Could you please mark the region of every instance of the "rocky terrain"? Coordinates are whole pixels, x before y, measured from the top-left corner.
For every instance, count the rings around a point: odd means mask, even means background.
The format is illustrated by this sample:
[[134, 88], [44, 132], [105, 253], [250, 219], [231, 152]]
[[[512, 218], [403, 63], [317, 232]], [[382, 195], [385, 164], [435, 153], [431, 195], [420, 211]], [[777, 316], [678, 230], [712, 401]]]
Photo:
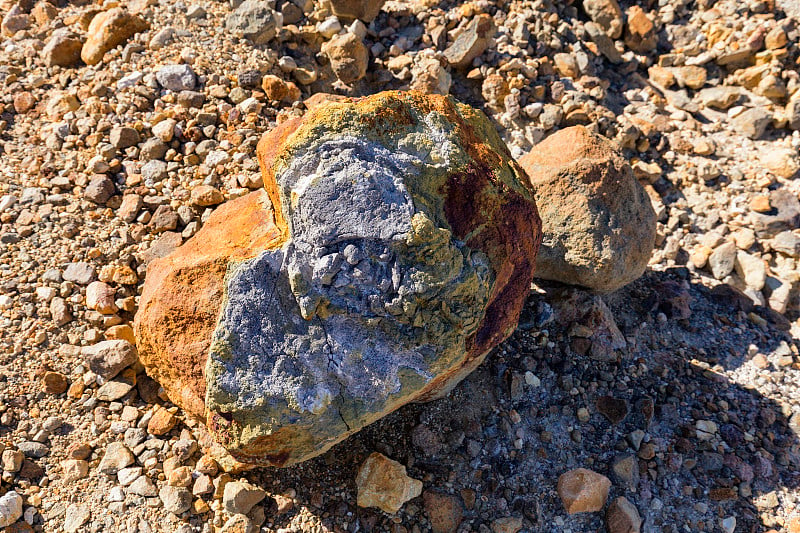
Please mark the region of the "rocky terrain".
[[[0, 526], [10, 531], [394, 531], [568, 532], [799, 531], [800, 329], [800, 201], [800, 76], [800, 9], [794, 0], [612, 1], [411, 2], [215, 1], [1, 2], [0, 86]], [[137, 360], [131, 326], [149, 261], [166, 255], [198, 231], [217, 206], [262, 187], [255, 147], [264, 132], [327, 100], [406, 88], [449, 94], [486, 112], [517, 159], [553, 133], [578, 123], [610, 139], [622, 150], [648, 194], [658, 220], [655, 251], [643, 278], [603, 296], [542, 281], [533, 287], [517, 331], [445, 399], [403, 407], [311, 461], [283, 469], [244, 469], [214, 445], [200, 423], [172, 404]], [[388, 477], [392, 495], [377, 490]]]

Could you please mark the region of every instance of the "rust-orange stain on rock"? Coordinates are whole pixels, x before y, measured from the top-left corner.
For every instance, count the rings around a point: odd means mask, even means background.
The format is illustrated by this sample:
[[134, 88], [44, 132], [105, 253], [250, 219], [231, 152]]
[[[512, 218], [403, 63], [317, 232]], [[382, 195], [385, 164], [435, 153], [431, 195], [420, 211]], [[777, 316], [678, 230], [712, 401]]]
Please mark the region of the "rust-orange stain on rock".
[[223, 204], [212, 214], [199, 232], [169, 256], [155, 260], [148, 265], [147, 282], [144, 286], [134, 324], [140, 358], [151, 376], [163, 386], [171, 400], [178, 404], [195, 417], [204, 418], [205, 379], [204, 370], [212, 336], [217, 320], [223, 296], [223, 279], [229, 263], [252, 257], [262, 250], [282, 245], [282, 233], [274, 223], [272, 210], [264, 191], [257, 191]]

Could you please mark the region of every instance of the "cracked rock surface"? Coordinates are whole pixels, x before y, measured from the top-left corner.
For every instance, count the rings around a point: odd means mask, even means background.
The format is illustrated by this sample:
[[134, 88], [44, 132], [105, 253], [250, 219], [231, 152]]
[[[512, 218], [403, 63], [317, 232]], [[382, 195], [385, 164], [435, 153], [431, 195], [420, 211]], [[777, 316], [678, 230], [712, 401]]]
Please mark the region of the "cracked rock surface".
[[[266, 188], [272, 204], [271, 220], [283, 236], [261, 250], [229, 262], [221, 285], [218, 316], [207, 353], [198, 350], [192, 358], [178, 360], [186, 369], [168, 372], [158, 369], [177, 360], [159, 357], [159, 342], [140, 347], [145, 367], [153, 369], [169, 392], [185, 389], [177, 383], [200, 378], [197, 367], [206, 355], [204, 384], [188, 387], [205, 393], [204, 402], [210, 431], [235, 457], [243, 462], [284, 466], [316, 456], [349, 435], [410, 401], [431, 399], [447, 392], [481, 362], [489, 350], [513, 331], [530, 284], [541, 232], [537, 210], [525, 177], [483, 115], [445, 96], [387, 92], [353, 102], [326, 104], [265, 134], [258, 151]], [[161, 284], [137, 316], [139, 338], [149, 339], [148, 330], [159, 321], [159, 298], [172, 290], [157, 273], [154, 284]], [[224, 247], [228, 240], [209, 240], [202, 230], [195, 238], [209, 248]], [[208, 292], [202, 283], [184, 295], [191, 300]], [[170, 263], [169, 257], [153, 265], [157, 272]]]

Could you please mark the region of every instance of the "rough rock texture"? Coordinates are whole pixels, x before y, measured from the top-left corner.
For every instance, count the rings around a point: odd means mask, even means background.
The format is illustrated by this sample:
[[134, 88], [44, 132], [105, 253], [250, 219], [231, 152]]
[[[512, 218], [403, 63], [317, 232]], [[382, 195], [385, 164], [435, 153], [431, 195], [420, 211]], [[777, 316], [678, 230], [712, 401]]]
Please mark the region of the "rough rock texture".
[[[481, 362], [490, 349], [513, 332], [530, 285], [540, 234], [539, 217], [524, 175], [483, 115], [443, 96], [389, 92], [353, 102], [324, 104], [266, 134], [257, 151], [274, 213], [252, 201], [211, 219], [197, 236], [171, 256], [151, 264], [136, 323], [142, 362], [174, 400], [196, 414], [203, 412], [203, 391], [210, 431], [238, 460], [283, 466], [318, 455], [347, 436], [406, 403], [430, 399], [446, 393]], [[254, 216], [249, 227], [231, 220], [245, 208]], [[267, 229], [269, 240], [252, 243], [253, 231]], [[248, 243], [232, 254], [231, 241]]]
[[[263, 192], [254, 192], [222, 205], [211, 216], [196, 236], [167, 257], [150, 262], [135, 324], [135, 333], [142, 363], [147, 367], [148, 373], [162, 385], [172, 400], [197, 417], [204, 417], [205, 384], [203, 370], [222, 301], [222, 284], [228, 261], [250, 258], [280, 238], [280, 232], [274, 224], [268, 197]], [[214, 249], [209, 248], [208, 243], [214, 243]]]
[[339, 18], [345, 20], [352, 20], [356, 18], [360, 19], [366, 23], [370, 22], [376, 18], [386, 0], [330, 0], [331, 7], [334, 14]]
[[0, 498], [0, 527], [5, 527], [9, 526], [18, 520], [22, 516], [23, 510], [23, 497], [14, 491], [9, 491]]
[[73, 32], [65, 27], [54, 32], [51, 38], [42, 50], [42, 54], [48, 66], [71, 66], [77, 63], [81, 58], [81, 53], [83, 45], [83, 41]]
[[399, 463], [386, 457], [374, 451], [367, 459], [359, 470], [356, 480], [357, 492], [357, 504], [361, 507], [377, 507], [388, 513], [396, 513], [405, 502], [420, 495], [422, 491], [422, 482], [406, 475], [406, 468]]
[[591, 133], [584, 126], [573, 126], [553, 134], [520, 159], [520, 163], [529, 175], [537, 198], [545, 235], [536, 265], [536, 277], [585, 287], [601, 292], [614, 291], [641, 276], [647, 265], [655, 243], [656, 217], [646, 192], [633, 175], [629, 165], [608, 140]]
[[471, 66], [473, 60], [484, 52], [491, 42], [496, 30], [492, 17], [486, 14], [481, 14], [473, 19], [464, 30], [456, 39], [453, 44], [444, 51], [444, 55], [448, 62], [456, 68], [462, 69]]
[[329, 58], [332, 70], [338, 79], [346, 84], [350, 84], [364, 77], [366, 73], [369, 57], [367, 48], [359, 37], [352, 33], [337, 35], [322, 46], [322, 50]]
[[99, 13], [92, 19], [87, 32], [88, 37], [81, 50], [81, 59], [90, 66], [98, 63], [102, 60], [104, 54], [113, 48], [123, 43], [133, 35], [149, 28], [149, 23], [138, 16], [129, 13], [121, 8], [115, 8]]
[[583, 5], [584, 9], [591, 19], [605, 31], [608, 36], [613, 39], [617, 39], [621, 36], [623, 28], [623, 14], [621, 9], [616, 0], [584, 0]]
[[606, 523], [609, 533], [640, 533], [641, 529], [642, 520], [635, 506], [626, 497], [618, 497], [610, 505], [606, 513]]
[[601, 474], [583, 468], [579, 468], [567, 472], [561, 475], [558, 480], [557, 489], [560, 498], [568, 514], [600, 511], [606, 502], [611, 484], [610, 480]]
[[255, 44], [264, 44], [271, 40], [282, 27], [282, 16], [268, 6], [268, 3], [255, 0], [245, 0], [225, 19], [225, 29], [241, 35]]

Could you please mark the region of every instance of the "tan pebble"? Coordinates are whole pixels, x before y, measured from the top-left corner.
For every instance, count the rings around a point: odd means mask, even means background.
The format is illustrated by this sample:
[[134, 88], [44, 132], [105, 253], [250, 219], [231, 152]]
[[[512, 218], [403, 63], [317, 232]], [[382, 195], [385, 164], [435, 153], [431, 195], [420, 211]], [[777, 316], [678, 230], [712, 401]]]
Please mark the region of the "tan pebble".
[[51, 394], [60, 394], [66, 391], [68, 386], [68, 381], [66, 376], [62, 373], [51, 371], [44, 372], [43, 379], [44, 392]]
[[768, 212], [772, 209], [770, 203], [769, 197], [765, 195], [759, 195], [752, 198], [750, 205], [751, 210], [756, 211], [754, 212], [764, 213]]
[[192, 483], [192, 470], [187, 466], [180, 466], [171, 471], [168, 477], [168, 484], [172, 486], [183, 487], [189, 487]]
[[407, 501], [420, 495], [422, 490], [422, 482], [406, 475], [406, 468], [399, 463], [388, 458], [374, 451], [361, 466], [356, 479], [357, 492], [357, 506], [362, 507], [377, 507], [390, 514], [396, 513], [403, 505]]
[[558, 479], [557, 490], [566, 511], [570, 514], [600, 511], [605, 504], [611, 484], [608, 478], [600, 474], [584, 468], [580, 468], [563, 473]]
[[177, 423], [177, 419], [173, 413], [162, 407], [158, 407], [148, 423], [147, 429], [149, 433], [158, 436], [163, 435], [170, 431]]

